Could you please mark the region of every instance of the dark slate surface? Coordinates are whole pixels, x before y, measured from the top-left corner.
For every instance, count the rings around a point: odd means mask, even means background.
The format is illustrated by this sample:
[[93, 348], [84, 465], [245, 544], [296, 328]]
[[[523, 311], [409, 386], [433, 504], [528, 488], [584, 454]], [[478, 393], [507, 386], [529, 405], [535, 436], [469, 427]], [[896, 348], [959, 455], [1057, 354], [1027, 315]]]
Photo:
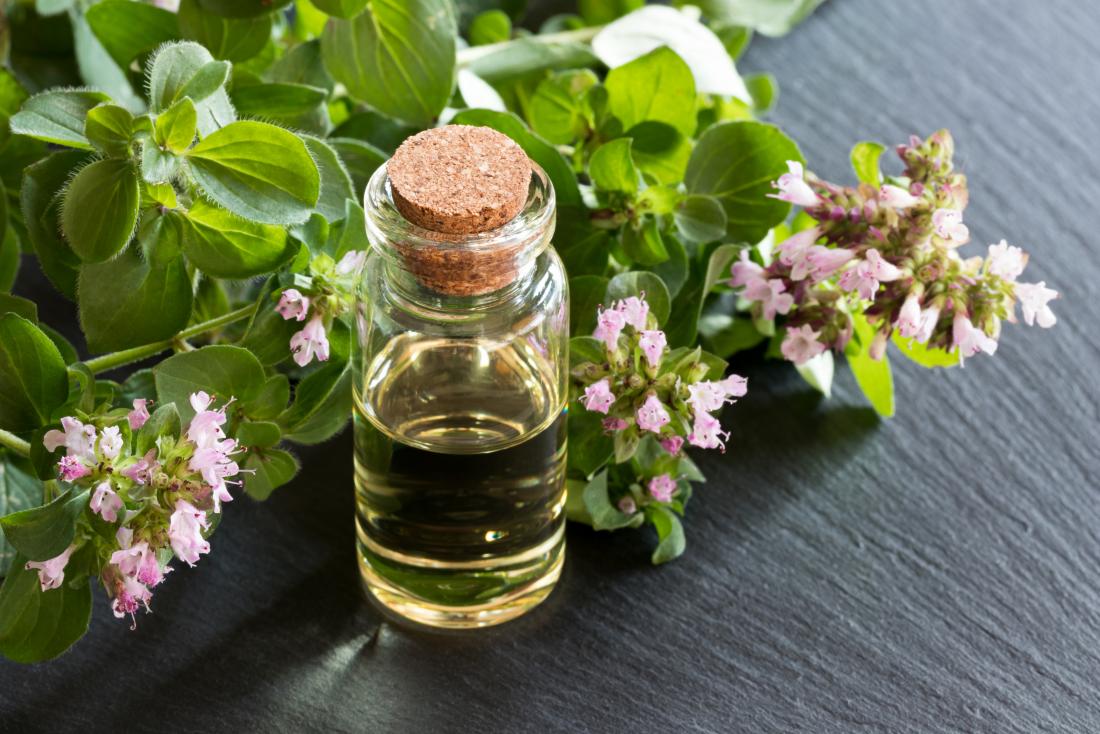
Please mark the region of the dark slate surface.
[[1028, 274], [1065, 292], [1055, 330], [1007, 328], [998, 355], [943, 374], [899, 364], [900, 417], [882, 424], [864, 407], [846, 373], [831, 401], [818, 401], [785, 365], [738, 364], [751, 378], [751, 395], [727, 414], [734, 432], [731, 452], [702, 459], [711, 481], [691, 504], [687, 557], [662, 569], [649, 568], [645, 538], [570, 529], [568, 566], [559, 589], [539, 612], [502, 628], [460, 638], [408, 633], [378, 621], [359, 593], [352, 549], [350, 437], [302, 454], [309, 471], [265, 505], [242, 499], [229, 506], [212, 555], [158, 589], [155, 610], [132, 632], [98, 599], [91, 631], [75, 651], [53, 664], [28, 668], [0, 662], [0, 729], [7, 731], [101, 729], [196, 731], [618, 731], [1013, 732], [1100, 730], [1100, 511], [1098, 505], [1097, 257], [1094, 230], [1100, 112], [1095, 85], [1100, 12], [1091, 2], [833, 0], [786, 40], [757, 40], [741, 67], [775, 72], [784, 90], [776, 120], [800, 141], [813, 169], [828, 177], [846, 177], [846, 150], [859, 138], [897, 141], [944, 126], [954, 129], [973, 185], [968, 220], [979, 244], [1006, 236], [1034, 253]]

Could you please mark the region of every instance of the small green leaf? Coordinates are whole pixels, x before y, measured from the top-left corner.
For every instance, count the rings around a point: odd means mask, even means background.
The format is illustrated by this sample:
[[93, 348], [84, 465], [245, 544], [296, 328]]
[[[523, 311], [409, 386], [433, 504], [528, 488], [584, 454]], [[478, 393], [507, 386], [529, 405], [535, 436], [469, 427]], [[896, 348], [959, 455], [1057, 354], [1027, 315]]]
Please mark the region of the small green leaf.
[[871, 141], [862, 141], [853, 147], [850, 156], [853, 169], [860, 181], [876, 188], [882, 185], [882, 178], [880, 170], [880, 159], [886, 148], [881, 144]]
[[339, 340], [347, 344], [350, 338], [349, 329], [337, 320], [329, 332], [333, 355], [329, 362], [309, 374], [299, 382], [295, 390], [294, 403], [277, 419], [287, 440], [305, 444], [319, 443], [333, 436], [346, 424], [351, 408], [351, 369], [346, 357], [341, 359], [337, 353], [340, 349], [335, 345]]
[[[20, 242], [12, 227], [4, 227], [4, 236], [0, 244], [0, 292], [6, 292], [10, 291], [16, 280], [21, 262]], [[6, 202], [0, 208], [6, 210]]]
[[247, 85], [235, 85], [231, 99], [242, 116], [266, 120], [295, 129], [314, 131], [325, 135], [332, 126], [325, 103], [328, 95], [327, 89], [302, 84], [278, 82], [274, 83], [259, 83]]
[[584, 505], [592, 520], [592, 527], [597, 530], [612, 530], [627, 527], [637, 527], [643, 519], [641, 515], [628, 515], [622, 512], [610, 502], [607, 484], [607, 471], [601, 471], [587, 483], [583, 492]]
[[79, 278], [78, 298], [80, 322], [91, 351], [97, 353], [119, 350], [170, 338], [187, 324], [191, 313], [193, 296], [191, 282], [182, 258], [178, 256], [162, 265], [152, 265], [141, 258], [136, 248], [131, 247], [110, 262], [82, 265]]
[[198, 0], [198, 4], [202, 9], [214, 14], [230, 18], [250, 18], [268, 14], [288, 6], [292, 0]]
[[665, 246], [659, 230], [659, 225], [655, 217], [647, 216], [642, 219], [639, 226], [628, 226], [623, 229], [621, 236], [623, 250], [633, 262], [643, 266], [652, 266], [661, 264], [669, 259], [669, 254]]
[[662, 243], [668, 256], [666, 260], [648, 268], [652, 272], [662, 279], [668, 289], [670, 297], [675, 299], [689, 278], [690, 264], [686, 250], [680, 240], [670, 232], [662, 234]]
[[[0, 451], [0, 517], [37, 506], [43, 501], [44, 486], [34, 474], [33, 469], [26, 460], [7, 451]], [[0, 575], [7, 575], [15, 550], [6, 540], [0, 537]]]
[[196, 0], [181, 0], [177, 14], [180, 34], [185, 38], [196, 41], [208, 49], [215, 58], [236, 62], [244, 61], [258, 55], [271, 37], [272, 27], [272, 15], [268, 13], [245, 19], [230, 19], [203, 10]]
[[591, 334], [596, 327], [597, 307], [606, 304], [606, 291], [609, 280], [601, 276], [586, 275], [571, 278], [569, 282], [570, 302], [570, 334]]
[[718, 240], [725, 236], [727, 224], [727, 215], [720, 202], [713, 196], [696, 194], [683, 197], [674, 214], [675, 223], [680, 234], [689, 242], [704, 243]]
[[78, 493], [73, 490], [69, 490], [48, 504], [20, 511], [0, 518], [0, 525], [8, 542], [15, 548], [18, 553], [33, 561], [45, 561], [60, 555], [74, 541], [76, 521], [88, 503], [89, 489]]
[[31, 431], [47, 424], [54, 409], [66, 402], [68, 392], [68, 380], [65, 365], [56, 345], [33, 323], [13, 313], [0, 315], [0, 426], [17, 433]]
[[301, 468], [297, 459], [287, 451], [275, 449], [250, 450], [242, 468], [253, 473], [244, 479], [244, 489], [252, 499], [263, 501], [268, 498], [275, 489], [291, 481]]
[[88, 112], [84, 129], [85, 136], [96, 148], [108, 156], [117, 157], [128, 157], [133, 123], [133, 116], [128, 110], [118, 105], [105, 103], [97, 106]]
[[135, 58], [141, 54], [152, 50], [164, 42], [174, 40], [179, 36], [175, 15], [170, 11], [151, 5], [124, 0], [105, 0], [86, 8], [84, 16], [95, 35], [111, 57], [121, 68], [127, 69]]
[[322, 11], [328, 14], [339, 18], [350, 19], [362, 12], [369, 5], [369, 0], [313, 0], [313, 4]]
[[744, 76], [744, 82], [752, 98], [754, 108], [757, 113], [764, 114], [774, 109], [779, 93], [778, 83], [773, 75], [765, 73]]
[[47, 142], [74, 148], [91, 150], [93, 146], [84, 135], [85, 120], [88, 112], [98, 104], [111, 101], [107, 95], [96, 91], [75, 89], [42, 92], [26, 100], [19, 111], [10, 118], [10, 128], [12, 133], [25, 135]]
[[65, 194], [61, 214], [62, 229], [72, 249], [85, 262], [95, 263], [104, 261], [116, 255], [131, 239], [135, 230], [139, 209], [139, 189], [137, 173], [128, 159], [103, 159], [92, 163], [81, 169], [71, 181]]
[[209, 135], [188, 151], [187, 156], [193, 176], [207, 195], [223, 207], [247, 219], [270, 224], [293, 224], [306, 221], [317, 202], [320, 191], [320, 179], [317, 167], [303, 141], [288, 131], [270, 124], [253, 121], [241, 121], [229, 125]]
[[54, 153], [27, 168], [24, 172], [21, 193], [21, 206], [28, 237], [43, 270], [53, 285], [69, 298], [75, 298], [77, 276], [80, 260], [60, 235], [60, 204], [61, 198], [58, 194], [72, 175], [87, 159], [87, 153], [77, 150], [67, 150]]
[[508, 14], [498, 9], [490, 9], [478, 14], [470, 24], [467, 36], [472, 46], [485, 45], [507, 41], [511, 38], [512, 28], [511, 19]]
[[573, 367], [585, 363], [601, 364], [607, 361], [607, 349], [603, 342], [590, 336], [573, 336], [570, 340], [570, 366]]
[[618, 274], [609, 282], [604, 302], [609, 305], [614, 301], [634, 296], [644, 297], [649, 304], [650, 312], [656, 319], [659, 326], [665, 323], [670, 313], [670, 300], [667, 288], [662, 280], [653, 273], [641, 271], [633, 271]]
[[272, 271], [292, 258], [298, 247], [288, 239], [285, 228], [248, 221], [224, 209], [198, 199], [185, 216], [186, 225], [183, 231], [183, 252], [191, 263], [207, 274], [216, 277], [237, 279], [250, 277]]
[[142, 178], [146, 183], [153, 184], [165, 183], [176, 177], [180, 170], [180, 159], [170, 152], [161, 149], [153, 138], [147, 138], [142, 141], [142, 149], [140, 163]]
[[236, 114], [222, 85], [228, 73], [228, 66], [223, 62], [217, 62], [203, 46], [192, 42], [180, 42], [163, 45], [150, 60], [147, 67], [147, 82], [151, 109], [155, 114], [166, 110], [179, 98], [189, 96], [195, 104], [197, 124], [200, 137], [214, 133], [236, 120]]
[[162, 403], [175, 403], [184, 422], [189, 422], [195, 414], [188, 399], [192, 393], [201, 390], [215, 396], [220, 403], [234, 396], [250, 417], [255, 417], [251, 411], [262, 404], [267, 378], [260, 362], [247, 350], [232, 345], [210, 345], [191, 352], [183, 352], [168, 358], [153, 368], [158, 400]]
[[371, 176], [377, 168], [387, 161], [388, 156], [379, 149], [368, 143], [350, 138], [336, 137], [331, 137], [326, 140], [337, 152], [346, 169], [352, 178], [354, 191], [363, 192]]
[[930, 348], [912, 339], [905, 339], [895, 332], [892, 338], [893, 343], [901, 352], [905, 356], [912, 361], [927, 368], [958, 366], [960, 353], [957, 349], [951, 352], [938, 348]]
[[[334, 81], [324, 66], [319, 39], [314, 39], [291, 47], [271, 68], [268, 73], [271, 82], [298, 84], [323, 89], [330, 93], [334, 90]], [[390, 125], [397, 127], [398, 123], [390, 118], [384, 118], [375, 111], [355, 113], [344, 124], [350, 123], [356, 117], [364, 117], [385, 119]], [[345, 131], [338, 134], [350, 137], [362, 137]], [[408, 134], [400, 136], [402, 141]], [[374, 142], [367, 136], [367, 142]]]
[[652, 121], [667, 123], [688, 138], [694, 133], [696, 124], [696, 96], [694, 79], [690, 68], [674, 51], [662, 46], [628, 63], [610, 70], [604, 84], [608, 92], [609, 110], [621, 121], [623, 129], [628, 130], [641, 122]]
[[155, 140], [158, 145], [176, 154], [181, 154], [189, 148], [195, 138], [197, 130], [197, 119], [194, 104], [190, 97], [183, 97], [175, 102], [169, 109], [157, 116], [155, 124]]
[[453, 5], [449, 0], [373, 0], [364, 11], [351, 20], [333, 19], [327, 24], [321, 39], [322, 52], [326, 67], [334, 79], [344, 84], [351, 96], [384, 113], [415, 124], [426, 126], [434, 122], [451, 97], [455, 74], [455, 38], [457, 31]]
[[569, 468], [589, 477], [608, 462], [613, 453], [613, 441], [606, 434], [602, 424], [603, 416], [599, 413], [585, 410], [578, 401], [573, 401], [568, 407], [568, 433], [569, 439], [568, 464]]
[[630, 128], [625, 134], [634, 141], [632, 154], [638, 168], [659, 184], [678, 185], [682, 180], [691, 154], [692, 146], [691, 140], [667, 123], [652, 121], [645, 121]]
[[584, 93], [598, 82], [596, 75], [589, 69], [558, 72], [540, 83], [530, 101], [528, 117], [535, 132], [551, 143], [561, 145], [572, 144], [587, 128], [584, 100]]
[[589, 163], [589, 175], [597, 188], [601, 190], [622, 192], [632, 195], [638, 192], [638, 174], [631, 157], [631, 148], [632, 142], [630, 138], [618, 138], [602, 145], [593, 153]]
[[59, 656], [86, 633], [90, 619], [92, 600], [91, 585], [85, 582], [75, 586], [70, 582], [48, 591], [42, 591], [37, 573], [25, 567], [27, 558], [17, 555], [0, 591], [0, 652], [10, 660], [26, 663], [41, 662]]
[[176, 405], [172, 403], [158, 406], [138, 431], [134, 440], [134, 455], [142, 456], [155, 446], [157, 439], [163, 436], [179, 436], [182, 429], [182, 421]]
[[665, 563], [678, 557], [684, 552], [686, 545], [686, 540], [680, 520], [672, 510], [664, 506], [658, 505], [651, 505], [647, 513], [648, 518], [657, 532], [658, 538], [658, 544], [651, 557], [652, 563], [656, 565]]
[[259, 393], [249, 406], [249, 416], [255, 420], [272, 420], [278, 417], [286, 407], [290, 399], [290, 388], [288, 378], [283, 374], [275, 374], [268, 378], [266, 382], [262, 385]]
[[170, 104], [173, 104], [187, 96], [197, 103], [205, 100], [221, 90], [228, 80], [231, 67], [228, 62], [221, 60], [216, 60], [208, 62], [199, 68], [174, 95], [171, 100], [164, 100]]
[[8, 293], [0, 292], [0, 315], [11, 313], [18, 315], [31, 322], [37, 324], [38, 319], [37, 306], [35, 302], [28, 299], [12, 295]]
[[877, 360], [870, 357], [870, 348], [875, 336], [876, 331], [863, 316], [858, 314], [853, 318], [855, 337], [849, 343], [845, 352], [849, 366], [860, 388], [879, 415], [883, 417], [893, 417], [895, 410], [892, 374], [887, 356], [883, 354], [882, 358]]
[[316, 206], [317, 211], [331, 223], [343, 218], [347, 201], [356, 199], [351, 177], [335, 149], [326, 142], [313, 136], [301, 135], [318, 169], [320, 177], [320, 192]]
[[278, 443], [281, 438], [281, 431], [277, 423], [266, 421], [244, 421], [237, 427], [234, 436], [241, 445], [248, 447], [268, 448]]

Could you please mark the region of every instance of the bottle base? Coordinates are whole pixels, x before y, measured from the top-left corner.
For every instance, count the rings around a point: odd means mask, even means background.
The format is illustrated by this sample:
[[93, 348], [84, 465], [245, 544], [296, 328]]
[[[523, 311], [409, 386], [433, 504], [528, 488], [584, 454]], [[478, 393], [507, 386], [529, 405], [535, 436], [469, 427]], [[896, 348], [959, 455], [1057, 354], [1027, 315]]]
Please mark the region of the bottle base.
[[[367, 595], [386, 613], [401, 620], [433, 628], [452, 629], [471, 629], [498, 625], [516, 618], [530, 611], [548, 597], [560, 576], [564, 559], [565, 544], [563, 535], [556, 535], [552, 547], [535, 558], [505, 569], [476, 567], [463, 571], [450, 565], [444, 569], [416, 568], [417, 588], [424, 590], [434, 587], [441, 599], [434, 601], [419, 596], [394, 583], [394, 563], [360, 543], [358, 557], [362, 582]], [[507, 583], [507, 590], [488, 598], [481, 594], [477, 596], [484, 601], [467, 604], [447, 603], [446, 597], [460, 596], [473, 578], [478, 585], [483, 585], [487, 577], [499, 583]]]

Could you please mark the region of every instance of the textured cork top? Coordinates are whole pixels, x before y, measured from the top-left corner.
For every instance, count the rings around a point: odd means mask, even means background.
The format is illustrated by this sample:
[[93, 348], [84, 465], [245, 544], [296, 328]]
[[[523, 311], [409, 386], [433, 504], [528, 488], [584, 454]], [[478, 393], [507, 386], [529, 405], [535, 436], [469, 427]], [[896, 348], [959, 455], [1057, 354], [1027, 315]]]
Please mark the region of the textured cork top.
[[507, 136], [487, 127], [450, 125], [424, 131], [405, 140], [396, 151], [387, 166], [394, 204], [404, 217], [417, 226], [437, 232], [453, 234], [474, 234], [498, 228], [513, 219], [523, 208], [527, 199], [532, 173], [531, 163], [523, 149]]

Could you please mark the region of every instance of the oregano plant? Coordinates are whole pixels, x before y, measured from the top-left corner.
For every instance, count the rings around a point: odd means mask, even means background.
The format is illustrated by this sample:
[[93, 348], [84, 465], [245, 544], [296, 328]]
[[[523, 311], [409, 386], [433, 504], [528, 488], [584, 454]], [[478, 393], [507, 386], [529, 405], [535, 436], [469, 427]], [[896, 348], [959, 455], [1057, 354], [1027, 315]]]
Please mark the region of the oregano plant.
[[[341, 431], [350, 417], [353, 290], [368, 247], [360, 198], [371, 174], [408, 135], [444, 123], [490, 126], [514, 139], [554, 182], [558, 207], [556, 246], [569, 271], [572, 308], [567, 515], [603, 531], [648, 526], [655, 530], [654, 564], [672, 560], [686, 550], [683, 518], [694, 485], [705, 480], [689, 449], [735, 450], [719, 413], [752, 387], [728, 369], [728, 360], [750, 348], [793, 363], [810, 385], [828, 394], [836, 355], [843, 355], [873, 408], [886, 417], [896, 410], [887, 349], [927, 367], [948, 367], [995, 348], [1003, 321], [1014, 321], [1017, 301], [1027, 324], [1053, 325], [1050, 287], [1018, 281], [1027, 255], [1004, 242], [964, 260], [966, 188], [945, 130], [899, 147], [900, 171], [879, 164], [885, 146], [865, 141], [851, 151], [856, 184], [834, 184], [812, 175], [796, 143], [766, 119], [779, 91], [771, 75], [740, 75], [736, 64], [755, 32], [781, 36], [822, 0], [712, 0], [685, 7], [585, 2], [533, 32], [521, 29], [523, 2], [452, 0], [99, 0], [8, 2], [0, 87], [0, 319], [0, 654], [27, 663], [59, 656], [85, 632], [99, 584], [114, 615], [135, 624], [174, 564], [197, 564], [209, 551], [217, 521], [243, 494], [262, 501], [298, 473], [293, 445], [323, 442]], [[11, 294], [21, 268], [35, 267], [76, 307], [87, 351], [82, 353], [39, 316], [34, 302]]]

